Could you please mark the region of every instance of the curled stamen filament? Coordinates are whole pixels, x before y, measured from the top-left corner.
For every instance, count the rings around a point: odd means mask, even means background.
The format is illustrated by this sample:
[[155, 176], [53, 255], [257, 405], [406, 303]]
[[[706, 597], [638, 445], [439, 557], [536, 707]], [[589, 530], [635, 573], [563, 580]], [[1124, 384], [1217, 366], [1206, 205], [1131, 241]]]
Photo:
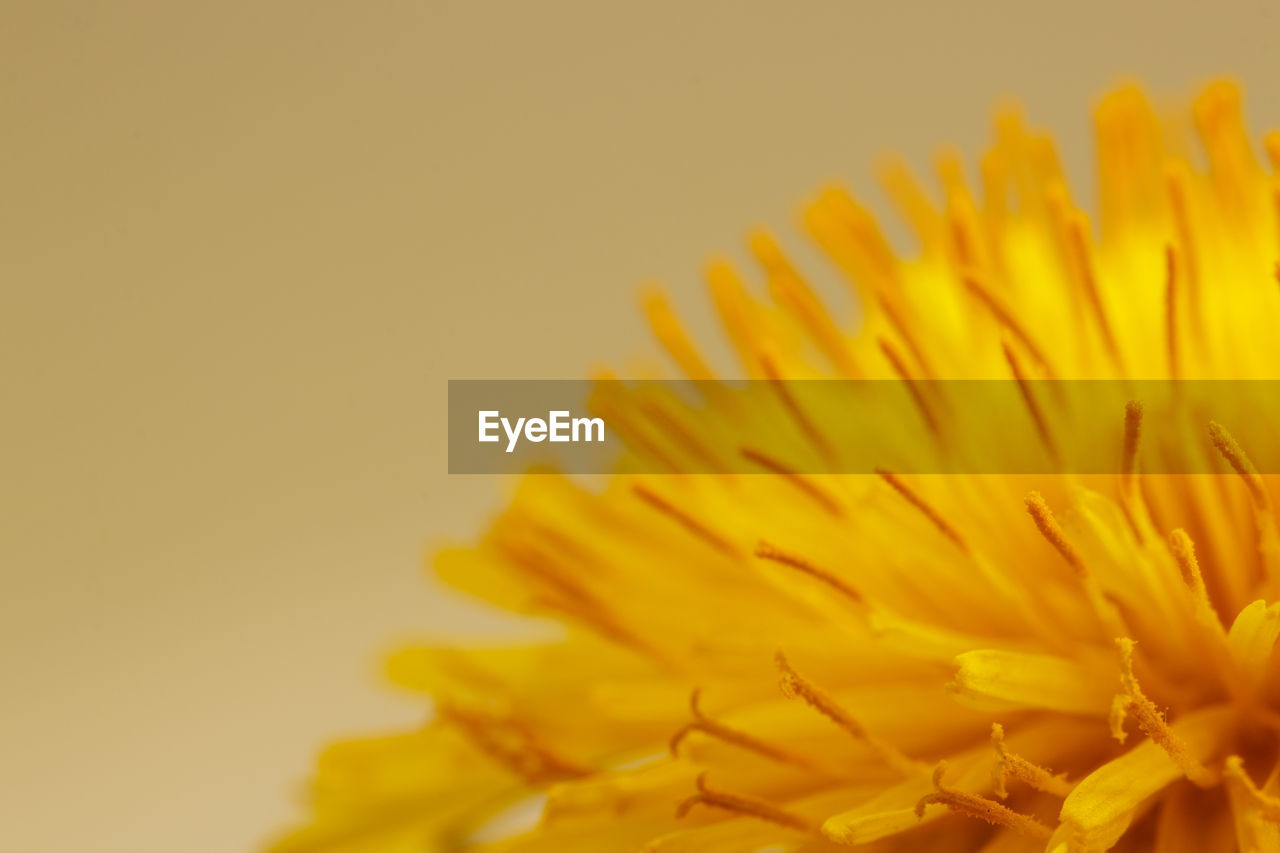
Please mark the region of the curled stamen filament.
[[682, 743], [689, 734], [699, 732], [757, 754], [774, 761], [799, 767], [807, 771], [828, 775], [833, 775], [809, 759], [707, 717], [700, 707], [701, 687], [693, 691], [690, 698], [690, 709], [694, 719], [675, 733], [669, 741], [669, 750], [672, 756], [676, 756]]
[[[1133, 670], [1135, 642], [1131, 638], [1123, 637], [1115, 640], [1121, 656], [1121, 682], [1124, 689], [1121, 699], [1123, 709], [1118, 720], [1113, 717], [1113, 729], [1118, 722], [1122, 727], [1124, 714], [1131, 715], [1145, 735], [1167, 752], [1189, 780], [1202, 787], [1209, 787], [1218, 783], [1219, 777], [1190, 753], [1185, 743], [1169, 727], [1162, 712], [1142, 691]], [[1113, 714], [1118, 707], [1113, 706]]]
[[997, 753], [997, 762], [993, 774], [994, 789], [997, 796], [1003, 799], [1008, 796], [1007, 783], [1009, 779], [1017, 780], [1037, 790], [1060, 797], [1066, 797], [1074, 786], [1066, 780], [1065, 774], [1053, 774], [1048, 770], [1025, 759], [1015, 753], [1008, 751], [1005, 745], [1003, 727], [997, 723], [992, 726], [992, 743]]
[[917, 802], [915, 809], [917, 817], [923, 818], [926, 807], [931, 804], [941, 804], [958, 814], [980, 820], [995, 826], [1003, 827], [1028, 837], [1046, 840], [1052, 836], [1052, 830], [1033, 817], [1017, 812], [998, 802], [951, 788], [943, 785], [942, 780], [948, 764], [944, 761], [938, 764], [933, 773], [934, 792], [923, 797]]
[[785, 810], [759, 798], [719, 791], [709, 787], [706, 782], [707, 773], [702, 773], [696, 781], [698, 793], [684, 800], [676, 808], [676, 818], [684, 818], [694, 806], [700, 804], [725, 810], [741, 815], [754, 817], [803, 832], [811, 833], [817, 831], [817, 826], [808, 819]]

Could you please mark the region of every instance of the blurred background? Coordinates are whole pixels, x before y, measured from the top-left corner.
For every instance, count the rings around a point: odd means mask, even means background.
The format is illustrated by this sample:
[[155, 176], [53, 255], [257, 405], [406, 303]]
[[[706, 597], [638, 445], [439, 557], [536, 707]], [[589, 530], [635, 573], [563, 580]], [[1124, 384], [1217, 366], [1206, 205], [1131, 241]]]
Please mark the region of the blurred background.
[[505, 483], [446, 475], [445, 396], [447, 378], [571, 378], [651, 352], [633, 297], [643, 281], [665, 280], [700, 335], [712, 332], [697, 273], [710, 251], [738, 252], [745, 227], [762, 222], [790, 232], [799, 199], [834, 176], [883, 210], [871, 173], [878, 155], [897, 149], [924, 172], [939, 142], [975, 153], [987, 139], [991, 105], [1017, 95], [1033, 121], [1055, 131], [1082, 198], [1092, 197], [1089, 106], [1107, 84], [1132, 76], [1170, 99], [1189, 95], [1210, 74], [1242, 79], [1255, 132], [1280, 124], [1280, 76], [1275, 74], [1276, 6], [1257, 2], [654, 2], [178, 3], [9, 0], [0, 11], [0, 378], [0, 849], [20, 851], [248, 851], [293, 817], [315, 750], [334, 736], [416, 724], [426, 708], [380, 685], [378, 655], [401, 637], [502, 629], [487, 612], [447, 595], [423, 578], [422, 557], [434, 542], [472, 537], [498, 505]]

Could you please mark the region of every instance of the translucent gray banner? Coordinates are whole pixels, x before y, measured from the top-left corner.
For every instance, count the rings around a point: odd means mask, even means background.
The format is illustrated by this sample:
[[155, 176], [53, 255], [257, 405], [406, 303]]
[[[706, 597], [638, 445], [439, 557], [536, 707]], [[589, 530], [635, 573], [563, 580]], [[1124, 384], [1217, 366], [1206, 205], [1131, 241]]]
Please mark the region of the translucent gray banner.
[[856, 380], [736, 381], [582, 381], [450, 380], [449, 385], [449, 472], [456, 474], [514, 474], [547, 469], [576, 474], [628, 472], [658, 474], [866, 474], [880, 470], [926, 474], [1104, 474], [1136, 469], [1147, 474], [1217, 474], [1234, 470], [1280, 474], [1280, 381], [1264, 380], [1027, 380], [862, 381]]

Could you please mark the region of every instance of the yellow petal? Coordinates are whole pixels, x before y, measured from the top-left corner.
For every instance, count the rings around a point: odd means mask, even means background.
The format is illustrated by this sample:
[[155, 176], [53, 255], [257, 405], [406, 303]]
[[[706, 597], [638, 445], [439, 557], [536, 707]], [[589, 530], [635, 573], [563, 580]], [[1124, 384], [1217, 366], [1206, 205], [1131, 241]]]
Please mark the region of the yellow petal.
[[637, 853], [741, 853], [741, 851], [767, 848], [781, 852], [794, 850], [805, 842], [793, 837], [789, 842], [781, 843], [770, 837], [770, 830], [755, 820], [748, 818], [737, 818], [708, 825], [676, 831], [657, 838], [641, 847]]
[[280, 837], [267, 848], [267, 853], [362, 853], [373, 850], [383, 853], [422, 853], [424, 840], [464, 832], [476, 822], [484, 820], [500, 792], [518, 792], [510, 777], [482, 758], [454, 731], [434, 725], [423, 732], [341, 743], [330, 747], [321, 757], [312, 795], [317, 815], [314, 823]]
[[1174, 785], [1162, 801], [1160, 813], [1157, 819], [1153, 853], [1201, 853], [1212, 850], [1230, 850], [1236, 842], [1236, 836], [1226, 804], [1224, 790], [1205, 791], [1187, 783]]
[[1262, 600], [1256, 600], [1240, 611], [1228, 632], [1228, 642], [1233, 652], [1240, 662], [1244, 672], [1256, 682], [1261, 679], [1265, 671], [1265, 666], [1280, 635], [1280, 602], [1269, 606]]
[[904, 618], [888, 611], [876, 610], [867, 616], [868, 625], [882, 647], [898, 652], [906, 656], [923, 660], [949, 661], [961, 652], [990, 643], [987, 639]]
[[[1127, 829], [1138, 810], [1148, 798], [1182, 776], [1180, 768], [1160, 746], [1148, 739], [1125, 754], [1100, 767], [1080, 782], [1064, 802], [1060, 816], [1063, 825], [1056, 834], [1048, 849], [1054, 851], [1065, 842], [1073, 853], [1092, 853], [1109, 849]], [[1231, 717], [1231, 709], [1216, 706], [1191, 713], [1169, 726], [1185, 744], [1190, 754], [1203, 762], [1212, 756]]]
[[[920, 799], [935, 790], [930, 774], [922, 771], [920, 775], [911, 777], [887, 789], [855, 808], [828, 818], [822, 826], [823, 835], [839, 843], [850, 845], [863, 844], [898, 834], [948, 814], [946, 807], [934, 805], [928, 808], [922, 818], [916, 815], [916, 806]], [[990, 756], [984, 751], [980, 754], [972, 753], [952, 763], [953, 778], [949, 781], [955, 788], [968, 792], [974, 792], [990, 784], [989, 764], [984, 761]]]
[[956, 656], [957, 671], [951, 687], [957, 698], [974, 707], [993, 710], [1024, 708], [1036, 708], [1099, 716], [1107, 714], [1118, 683], [1105, 672], [1078, 662], [1052, 656], [1021, 653], [983, 648]]
[[1235, 785], [1228, 785], [1228, 794], [1238, 848], [1249, 853], [1280, 853], [1280, 826], [1265, 817], [1258, 803]]

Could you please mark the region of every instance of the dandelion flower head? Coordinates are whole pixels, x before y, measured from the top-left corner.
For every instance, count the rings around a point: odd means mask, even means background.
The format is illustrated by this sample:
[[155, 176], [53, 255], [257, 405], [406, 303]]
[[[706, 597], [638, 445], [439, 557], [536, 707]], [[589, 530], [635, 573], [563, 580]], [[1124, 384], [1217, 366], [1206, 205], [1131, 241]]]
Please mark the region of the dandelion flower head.
[[[1107, 478], [877, 474], [844, 476], [792, 472], [742, 425], [742, 447], [769, 477], [616, 475], [600, 488], [544, 472], [527, 478], [480, 542], [439, 552], [432, 567], [445, 582], [503, 608], [556, 621], [563, 633], [542, 643], [477, 646], [446, 642], [403, 649], [388, 661], [392, 680], [430, 696], [434, 713], [421, 730], [336, 744], [323, 754], [311, 791], [312, 823], [278, 840], [272, 853], [484, 853], [830, 851], [852, 846], [874, 851], [1280, 851], [1280, 548], [1272, 483], [1226, 426], [1203, 422], [1204, 451], [1224, 473], [1216, 476], [1145, 476], [1133, 459], [1154, 427], [1138, 405], [1114, 413], [1119, 472]], [[1074, 201], [1051, 141], [1008, 112], [997, 115], [993, 142], [969, 180], [957, 157], [940, 157], [934, 193], [896, 161], [880, 171], [884, 189], [919, 245], [907, 258], [895, 252], [867, 208], [838, 186], [821, 191], [804, 208], [803, 227], [858, 296], [858, 322], [835, 320], [800, 267], [767, 231], [750, 234], [751, 269], [715, 261], [706, 272], [711, 295], [742, 375], [754, 378], [993, 379], [1279, 379], [1280, 136], [1250, 140], [1236, 87], [1224, 81], [1205, 87], [1181, 122], [1167, 122], [1136, 87], [1111, 92], [1096, 106], [1097, 202], [1091, 217]], [[634, 429], [630, 453], [654, 458], [705, 451], [703, 425], [657, 403]], [[653, 291], [643, 305], [676, 374], [705, 381], [718, 376], [665, 297]]]

